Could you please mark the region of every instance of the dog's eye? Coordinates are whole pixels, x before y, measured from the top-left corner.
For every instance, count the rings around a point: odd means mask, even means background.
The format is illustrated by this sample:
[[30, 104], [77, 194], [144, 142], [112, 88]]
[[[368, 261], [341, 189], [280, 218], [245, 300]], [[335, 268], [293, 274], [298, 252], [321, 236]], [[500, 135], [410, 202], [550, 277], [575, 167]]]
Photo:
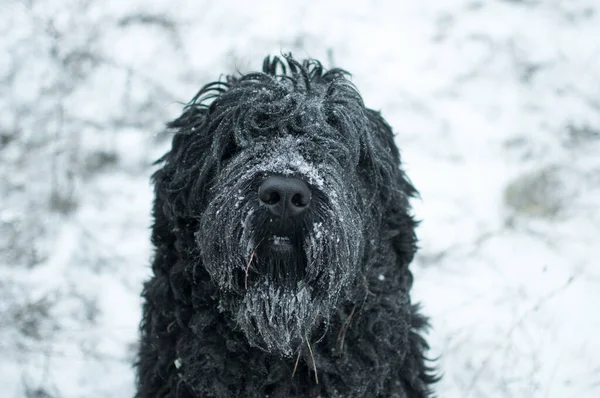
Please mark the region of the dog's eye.
[[227, 145], [222, 153], [221, 160], [223, 162], [227, 161], [233, 157], [237, 152], [239, 148], [233, 143], [231, 143]]

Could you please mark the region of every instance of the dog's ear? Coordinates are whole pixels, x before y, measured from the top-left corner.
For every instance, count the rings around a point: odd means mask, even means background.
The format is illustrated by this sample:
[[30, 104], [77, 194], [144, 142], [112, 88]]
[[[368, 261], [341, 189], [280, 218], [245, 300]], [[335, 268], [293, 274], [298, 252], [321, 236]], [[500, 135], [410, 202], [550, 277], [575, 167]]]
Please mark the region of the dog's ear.
[[385, 233], [389, 237], [403, 267], [407, 267], [412, 260], [417, 249], [415, 230], [417, 223], [410, 214], [410, 199], [416, 197], [418, 193], [406, 175], [402, 168], [400, 153], [395, 143], [392, 129], [379, 112], [367, 109], [367, 116], [370, 122], [373, 138], [371, 143], [373, 154], [378, 159], [372, 163], [378, 180], [379, 198], [382, 204]]
[[[188, 106], [179, 118], [168, 124], [168, 128], [174, 133], [170, 150], [155, 163], [162, 166], [151, 176], [154, 184], [155, 196], [153, 211], [154, 223], [152, 233], [152, 241], [157, 249], [157, 255], [168, 255], [166, 253], [181, 252], [183, 248], [179, 246], [190, 244], [193, 238], [192, 234], [195, 229], [194, 224], [197, 219], [198, 200], [204, 195], [204, 185], [206, 162], [210, 148], [209, 134], [206, 130], [205, 116], [206, 110]], [[165, 260], [165, 264], [173, 263]]]
[[174, 134], [170, 151], [157, 162], [163, 164], [162, 169], [155, 175], [154, 179], [156, 186], [157, 198], [162, 194], [166, 206], [164, 210], [166, 216], [170, 218], [197, 218], [201, 209], [201, 205], [206, 197], [206, 191], [222, 158], [222, 152], [228, 150], [227, 144], [230, 140], [230, 126], [225, 126], [222, 119], [226, 119], [223, 115], [211, 117], [222, 94], [228, 91], [231, 86], [235, 84], [235, 78], [228, 76], [225, 81], [217, 81], [204, 85], [184, 108], [182, 114], [171, 122], [166, 125]]
[[206, 196], [206, 188], [214, 174], [214, 168], [212, 152], [212, 145], [213, 137], [207, 122], [207, 109], [188, 105], [180, 117], [167, 125], [174, 133], [171, 149], [159, 162], [163, 163], [163, 168], [156, 173], [154, 178], [156, 189], [157, 198], [162, 197], [165, 203], [164, 210], [166, 216], [172, 219], [177, 218], [194, 218], [198, 216], [201, 202]]

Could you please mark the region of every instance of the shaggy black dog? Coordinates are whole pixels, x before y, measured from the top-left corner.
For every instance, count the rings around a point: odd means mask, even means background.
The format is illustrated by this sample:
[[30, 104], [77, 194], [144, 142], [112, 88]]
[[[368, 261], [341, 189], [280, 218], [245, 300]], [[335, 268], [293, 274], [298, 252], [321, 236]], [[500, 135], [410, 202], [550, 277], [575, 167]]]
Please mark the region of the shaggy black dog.
[[168, 125], [174, 132], [171, 150], [159, 161], [163, 167], [154, 174], [155, 196], [152, 241], [156, 248], [153, 266], [154, 276], [146, 283], [138, 371], [138, 397], [430, 397], [430, 386], [435, 380], [423, 357], [428, 345], [418, 333], [427, 325], [408, 295], [413, 279], [408, 267], [416, 250], [415, 223], [410, 214], [409, 199], [417, 193], [402, 171], [391, 128], [378, 113], [365, 107], [360, 95], [341, 68], [325, 71], [317, 60], [299, 62], [290, 56], [265, 59], [262, 73], [251, 73], [206, 85], [185, 108], [182, 115]]

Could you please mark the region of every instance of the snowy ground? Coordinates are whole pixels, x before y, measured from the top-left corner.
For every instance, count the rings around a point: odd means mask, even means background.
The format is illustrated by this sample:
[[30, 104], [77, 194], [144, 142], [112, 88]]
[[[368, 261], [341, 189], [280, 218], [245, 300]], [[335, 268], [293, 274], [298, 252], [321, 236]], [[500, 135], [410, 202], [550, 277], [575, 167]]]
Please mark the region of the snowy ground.
[[416, 276], [415, 299], [422, 302], [434, 325], [429, 340], [445, 376], [437, 388], [441, 397], [594, 398], [600, 396], [600, 267], [600, 3], [596, 0], [374, 0], [354, 4], [344, 1], [253, 2], [237, 1], [0, 0], [0, 384], [3, 397], [131, 397], [141, 283], [149, 275], [150, 163], [164, 151], [168, 142], [160, 129], [203, 84], [228, 71], [258, 69], [264, 54], [291, 51], [298, 57], [313, 56], [350, 70], [369, 107], [381, 110], [396, 129], [408, 172], [423, 196], [413, 204], [420, 220], [421, 254], [413, 265]]

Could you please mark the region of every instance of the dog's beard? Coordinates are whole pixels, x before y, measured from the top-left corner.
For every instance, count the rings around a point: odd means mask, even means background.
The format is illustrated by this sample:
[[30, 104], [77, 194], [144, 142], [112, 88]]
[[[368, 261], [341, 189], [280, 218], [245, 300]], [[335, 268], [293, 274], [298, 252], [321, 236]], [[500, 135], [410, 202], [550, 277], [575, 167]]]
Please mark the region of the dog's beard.
[[327, 328], [329, 320], [346, 288], [356, 277], [359, 260], [363, 249], [362, 219], [356, 210], [354, 192], [341, 185], [340, 174], [323, 179], [332, 182], [324, 189], [314, 190], [310, 207], [293, 228], [293, 234], [282, 237], [269, 223], [273, 220], [266, 209], [260, 208], [255, 184], [266, 171], [259, 165], [249, 169], [246, 160], [244, 169], [231, 167], [224, 173], [225, 177], [203, 215], [197, 237], [201, 249], [200, 260], [221, 292], [220, 309], [229, 313], [246, 336], [251, 345], [279, 355], [290, 356], [304, 343], [309, 343], [318, 328]]
[[280, 353], [285, 356], [291, 356], [294, 349], [300, 346], [309, 336], [320, 320], [324, 318], [323, 311], [327, 310], [326, 303], [314, 298], [312, 287], [303, 285], [293, 288], [278, 285], [267, 276], [262, 282], [248, 289], [234, 314], [236, 322], [246, 335], [250, 344], [272, 353]]

